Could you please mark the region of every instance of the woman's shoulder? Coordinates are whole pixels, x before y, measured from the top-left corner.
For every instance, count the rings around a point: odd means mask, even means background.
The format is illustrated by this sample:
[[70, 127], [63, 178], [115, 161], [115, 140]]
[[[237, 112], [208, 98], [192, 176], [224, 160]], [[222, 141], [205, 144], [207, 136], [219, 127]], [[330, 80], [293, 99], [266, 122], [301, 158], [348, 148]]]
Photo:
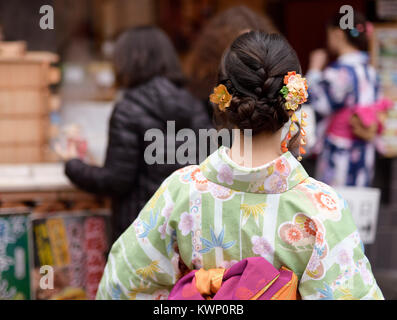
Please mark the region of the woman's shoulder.
[[185, 185], [195, 181], [199, 178], [198, 175], [204, 179], [206, 178], [202, 175], [202, 173], [201, 169], [199, 165], [194, 164], [192, 165], [188, 165], [184, 167], [180, 168], [176, 170], [170, 175], [168, 179], [172, 180], [173, 182], [181, 185]]
[[301, 211], [305, 212], [307, 216], [316, 218], [325, 221], [325, 220], [338, 221], [344, 218], [344, 215], [349, 215], [347, 201], [341, 196], [339, 192], [332, 187], [311, 177], [309, 177], [294, 188], [296, 194], [296, 198], [300, 199], [299, 203]]
[[200, 167], [197, 165], [189, 165], [178, 169], [173, 172], [166, 178], [162, 184], [163, 186], [167, 186], [172, 191], [178, 192], [183, 191], [181, 192], [188, 190], [185, 185], [190, 183], [188, 182], [192, 182], [192, 177], [194, 180], [194, 174], [195, 176], [196, 172], [201, 172]]
[[346, 200], [332, 187], [322, 182], [309, 177], [290, 191], [290, 197], [286, 198], [287, 204], [282, 207], [292, 209], [283, 211], [284, 217], [283, 222], [279, 228], [279, 233], [282, 238], [288, 239], [285, 233], [288, 228], [292, 226], [296, 227], [305, 234], [313, 232], [317, 240], [321, 238], [326, 239], [327, 247], [330, 250], [345, 239], [351, 237], [359, 239], [357, 228], [350, 211]]
[[332, 187], [329, 185], [310, 176], [309, 177], [302, 181], [300, 184], [301, 187], [307, 188], [311, 190], [322, 190], [328, 193], [336, 193], [336, 190]]

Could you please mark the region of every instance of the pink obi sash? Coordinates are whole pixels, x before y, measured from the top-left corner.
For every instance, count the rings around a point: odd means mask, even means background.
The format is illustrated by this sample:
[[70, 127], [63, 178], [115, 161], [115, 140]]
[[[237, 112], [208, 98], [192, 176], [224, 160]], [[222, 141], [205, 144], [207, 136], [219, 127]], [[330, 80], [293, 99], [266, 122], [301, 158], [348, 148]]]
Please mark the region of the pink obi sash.
[[392, 107], [392, 103], [389, 99], [383, 99], [378, 101], [373, 104], [365, 106], [357, 105], [353, 107], [347, 107], [340, 110], [333, 115], [326, 133], [339, 137], [347, 138], [352, 140], [356, 139], [351, 128], [350, 121], [353, 115], [357, 115], [364, 126], [368, 127], [375, 123], [379, 124], [378, 125], [378, 133], [381, 133], [383, 129], [382, 124], [377, 117], [378, 113], [386, 111]]
[[230, 269], [219, 268], [207, 270], [201, 269], [192, 271], [180, 279], [175, 285], [168, 298], [170, 300], [295, 300], [299, 299], [299, 295], [297, 291], [298, 279], [296, 275], [291, 271], [284, 267], [279, 270], [275, 269], [267, 260], [261, 257], [252, 257], [243, 260], [235, 264]]

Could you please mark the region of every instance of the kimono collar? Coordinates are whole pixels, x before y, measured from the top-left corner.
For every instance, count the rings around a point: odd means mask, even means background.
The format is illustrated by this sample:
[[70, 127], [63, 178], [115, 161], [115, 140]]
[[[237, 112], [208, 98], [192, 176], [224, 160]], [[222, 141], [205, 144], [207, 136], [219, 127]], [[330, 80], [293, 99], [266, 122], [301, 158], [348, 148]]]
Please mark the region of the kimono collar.
[[214, 183], [237, 191], [253, 193], [274, 194], [286, 192], [294, 187], [306, 179], [308, 175], [303, 167], [290, 152], [286, 152], [278, 158], [262, 166], [253, 168], [243, 167], [232, 161], [228, 154], [229, 148], [222, 147], [207, 158], [200, 166], [203, 175], [210, 181]]

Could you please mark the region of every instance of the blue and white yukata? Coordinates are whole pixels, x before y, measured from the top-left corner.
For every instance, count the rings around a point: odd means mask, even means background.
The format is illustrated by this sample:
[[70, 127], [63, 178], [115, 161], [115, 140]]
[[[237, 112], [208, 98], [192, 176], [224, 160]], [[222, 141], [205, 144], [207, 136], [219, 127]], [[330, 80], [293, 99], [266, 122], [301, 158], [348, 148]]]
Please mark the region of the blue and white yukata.
[[332, 64], [327, 67], [323, 72], [311, 70], [306, 76], [309, 87], [309, 103], [319, 117], [323, 119], [319, 127], [323, 126], [323, 145], [318, 159], [315, 178], [333, 186], [370, 186], [373, 177], [375, 157], [375, 144], [356, 138], [348, 138], [329, 132], [325, 133], [332, 117], [335, 113], [346, 108], [353, 108], [358, 105], [364, 106], [373, 104], [379, 97], [379, 81], [376, 71], [369, 63], [368, 53], [358, 51], [342, 55]]

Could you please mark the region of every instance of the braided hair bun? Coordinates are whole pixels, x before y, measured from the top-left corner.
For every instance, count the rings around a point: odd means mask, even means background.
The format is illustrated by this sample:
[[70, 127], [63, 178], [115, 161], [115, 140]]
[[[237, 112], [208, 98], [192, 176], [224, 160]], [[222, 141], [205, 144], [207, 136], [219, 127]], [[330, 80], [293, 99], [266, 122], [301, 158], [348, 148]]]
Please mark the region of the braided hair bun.
[[284, 76], [291, 71], [301, 72], [300, 64], [296, 53], [284, 38], [278, 34], [270, 34], [260, 31], [251, 31], [240, 36], [233, 42], [222, 58], [218, 80], [218, 84], [224, 84], [232, 97], [230, 105], [224, 112], [219, 111], [218, 105], [214, 105], [215, 121], [223, 127], [236, 127], [240, 129], [252, 129], [253, 134], [261, 132], [276, 133], [289, 119], [289, 115], [285, 108], [285, 101], [280, 92], [283, 85]]

